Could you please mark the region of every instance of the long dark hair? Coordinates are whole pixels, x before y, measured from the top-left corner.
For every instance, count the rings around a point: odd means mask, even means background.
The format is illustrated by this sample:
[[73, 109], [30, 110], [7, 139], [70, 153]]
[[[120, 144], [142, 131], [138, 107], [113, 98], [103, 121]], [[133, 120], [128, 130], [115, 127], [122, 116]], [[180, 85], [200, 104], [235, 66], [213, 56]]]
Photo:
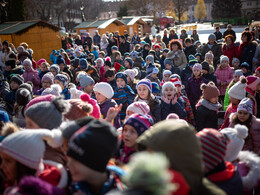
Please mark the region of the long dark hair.
[[[148, 105], [150, 108], [153, 107], [154, 103], [154, 99], [153, 99], [152, 94], [149, 89], [148, 92], [148, 97], [147, 102], [148, 100]], [[139, 95], [137, 95], [137, 99], [141, 99]]]
[[238, 117], [238, 115], [236, 115], [234, 119], [236, 120], [234, 120], [235, 124], [245, 125], [248, 129], [248, 131], [251, 127], [252, 115], [251, 113], [249, 117], [245, 122], [241, 122]]

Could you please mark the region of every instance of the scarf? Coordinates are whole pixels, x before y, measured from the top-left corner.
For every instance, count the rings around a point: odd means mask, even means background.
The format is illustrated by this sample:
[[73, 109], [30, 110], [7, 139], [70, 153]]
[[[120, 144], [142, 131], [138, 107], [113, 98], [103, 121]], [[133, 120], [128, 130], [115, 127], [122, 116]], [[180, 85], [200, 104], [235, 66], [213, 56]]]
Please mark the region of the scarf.
[[247, 42], [243, 42], [242, 45], [241, 43], [238, 49], [238, 58], [240, 59], [243, 51], [245, 47], [249, 44], [248, 40]]
[[201, 105], [209, 109], [210, 110], [217, 111], [223, 106], [218, 102], [215, 104], [214, 104], [203, 98], [200, 102], [200, 106]]

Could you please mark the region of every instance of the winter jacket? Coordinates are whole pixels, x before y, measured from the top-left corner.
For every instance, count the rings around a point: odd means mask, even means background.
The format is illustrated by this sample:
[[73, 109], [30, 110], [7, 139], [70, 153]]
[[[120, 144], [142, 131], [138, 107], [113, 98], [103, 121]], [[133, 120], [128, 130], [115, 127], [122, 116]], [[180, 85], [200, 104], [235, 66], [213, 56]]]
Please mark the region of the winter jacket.
[[[105, 119], [107, 117], [107, 113], [110, 107], [114, 107], [118, 104], [114, 101], [116, 100], [110, 99], [108, 100], [107, 100], [103, 103], [99, 103], [100, 111], [103, 119]], [[121, 127], [120, 114], [118, 114], [115, 118], [113, 122], [114, 127], [118, 129], [119, 128]]]
[[64, 95], [65, 100], [71, 99], [70, 98], [71, 95], [68, 88], [66, 88], [62, 90], [61, 95]]
[[117, 86], [116, 81], [116, 79], [113, 80], [108, 82], [111, 86], [113, 89], [114, 92]]
[[15, 95], [17, 90], [10, 90], [10, 92], [8, 92], [4, 98], [4, 102], [5, 101], [12, 107], [14, 105], [15, 101]]
[[[260, 119], [252, 115], [252, 119], [250, 124], [250, 128], [248, 131], [248, 135], [246, 139], [245, 138], [245, 143], [243, 149], [244, 150], [252, 151], [253, 152], [258, 155], [260, 154], [259, 151], [260, 153]], [[229, 127], [233, 127], [236, 125], [235, 122], [235, 118], [237, 117], [237, 113], [232, 113], [230, 117], [230, 123]]]
[[230, 104], [230, 100], [228, 92], [230, 89], [236, 82], [235, 83], [233, 79], [231, 82], [232, 82], [232, 86], [231, 84], [226, 90], [224, 100], [223, 109], [225, 112]]
[[24, 82], [31, 81], [33, 84], [33, 93], [35, 93], [35, 95], [38, 89], [39, 89], [40, 83], [40, 79], [37, 71], [32, 69], [32, 68], [28, 70], [23, 73]]
[[176, 34], [169, 34], [169, 41], [171, 41], [173, 39], [178, 39], [178, 35]]
[[184, 94], [180, 93], [176, 96], [178, 97], [178, 102], [182, 102], [182, 103], [184, 106], [185, 112], [186, 110], [187, 117], [185, 119], [187, 122], [193, 125], [195, 125], [195, 120], [192, 108], [190, 104], [190, 101], [189, 100]]
[[215, 83], [216, 86], [218, 86], [216, 76], [214, 74], [206, 73], [208, 74], [203, 74], [203, 76], [209, 83], [211, 81]]
[[146, 77], [148, 79], [152, 82], [156, 82], [160, 87], [160, 80], [157, 78], [155, 79], [150, 76]]
[[133, 62], [133, 67], [138, 67], [140, 71], [141, 70], [143, 69], [143, 61], [144, 61], [142, 57], [140, 56], [138, 56]]
[[236, 43], [233, 43], [228, 47], [225, 43], [222, 49], [222, 53], [223, 55], [228, 56], [230, 64], [235, 56], [236, 57], [237, 57], [238, 49], [238, 47], [234, 44]]
[[88, 70], [87, 68], [86, 73], [90, 75], [93, 79], [95, 82], [95, 83], [99, 82], [100, 78], [100, 76], [98, 72], [94, 66], [90, 65], [88, 65]]
[[242, 53], [240, 57], [240, 63], [242, 64], [243, 62], [247, 62], [249, 65], [249, 70], [252, 71], [252, 65], [254, 54], [255, 56], [256, 46], [252, 43], [250, 43], [246, 45], [243, 49]]
[[130, 52], [130, 43], [127, 41], [126, 40], [124, 44], [122, 43], [119, 44], [119, 50], [122, 56], [127, 52]]
[[185, 45], [184, 43], [186, 38], [188, 38], [188, 37], [187, 33], [183, 34], [181, 32], [180, 37], [181, 41], [182, 39], [182, 44]]
[[5, 79], [10, 80], [11, 79], [10, 76], [12, 74], [16, 74], [23, 75], [24, 71], [23, 67], [21, 65], [19, 66], [18, 66], [10, 71], [8, 71], [4, 70], [3, 74]]
[[187, 85], [185, 89], [187, 94], [188, 99], [189, 98], [191, 106], [192, 106], [192, 107], [194, 111], [195, 106], [199, 100], [202, 94], [202, 90], [200, 88], [201, 84], [205, 83], [206, 85], [207, 81], [204, 77], [201, 76], [200, 78], [196, 79], [194, 77], [190, 77], [187, 83]]
[[197, 104], [197, 108], [195, 116], [196, 128], [197, 131], [200, 131], [204, 129], [205, 128], [212, 128], [217, 129], [218, 124], [217, 113], [218, 109], [222, 106], [219, 103], [215, 104], [213, 104], [208, 101], [204, 99]]
[[96, 70], [99, 72], [100, 78], [99, 82], [107, 82], [106, 78], [104, 77], [105, 73], [105, 70], [103, 65], [99, 70], [97, 66], [95, 66]]
[[213, 63], [214, 63], [214, 67], [216, 68], [217, 62], [220, 58], [220, 57], [222, 54], [222, 50], [220, 46], [221, 45], [219, 45], [215, 42], [211, 49], [210, 49], [208, 45], [209, 43], [205, 45], [202, 49], [201, 53], [202, 57], [202, 61], [204, 60], [205, 56], [206, 53], [210, 51], [212, 51], [212, 52], [214, 56]]
[[140, 38], [137, 34], [136, 36], [132, 36], [132, 40], [131, 43], [135, 45], [138, 44], [140, 44]]
[[37, 90], [36, 95], [40, 96], [45, 89], [41, 88], [42, 89]]
[[222, 40], [222, 33], [220, 32], [214, 32], [214, 33], [216, 37], [216, 41], [220, 40], [221, 38]]
[[[218, 67], [216, 71], [215, 70], [215, 75], [217, 79], [218, 88], [220, 92], [220, 95], [225, 95], [228, 84], [230, 83], [233, 78], [233, 74], [234, 74], [231, 68], [230, 67], [230, 66], [227, 67], [222, 69]], [[226, 82], [226, 84], [225, 85], [221, 85], [221, 82]]]
[[151, 42], [150, 38], [146, 38], [143, 40], [151, 46], [152, 44], [152, 40]]
[[259, 102], [260, 104], [259, 99], [256, 98], [256, 94], [258, 93], [254, 92], [247, 87], [246, 88], [246, 97], [250, 98], [253, 103], [253, 113], [255, 116], [259, 115], [259, 113], [260, 111], [258, 110]]
[[94, 45], [100, 45], [101, 38], [100, 35], [94, 35], [93, 39]]
[[144, 50], [141, 51], [142, 55], [142, 57], [145, 61], [148, 54], [149, 54], [149, 50], [142, 49]]
[[178, 51], [174, 53], [175, 52], [171, 51], [168, 53], [166, 58], [172, 59], [174, 63], [173, 63], [176, 68], [177, 66], [180, 70], [180, 71], [184, 68], [186, 67], [187, 63], [187, 59], [185, 54], [182, 50], [178, 50]]
[[192, 33], [191, 38], [193, 38], [194, 41], [198, 41], [199, 39], [199, 35], [197, 34], [193, 34]]
[[253, 65], [255, 62], [256, 64], [257, 62], [256, 67], [260, 66], [260, 44], [256, 49], [253, 59]]
[[227, 109], [224, 116], [224, 121], [221, 127], [221, 129], [223, 129], [229, 127], [230, 123], [230, 116], [232, 113], [236, 113], [237, 111], [237, 109], [238, 105], [234, 105], [231, 103], [227, 108]]
[[232, 35], [234, 38], [234, 42], [236, 39], [236, 35], [235, 31], [231, 30], [226, 30], [223, 34], [223, 38], [224, 38], [228, 35]]
[[133, 103], [135, 95], [134, 91], [131, 89], [129, 85], [127, 85], [123, 88], [120, 88], [116, 87], [113, 98], [116, 102], [118, 105], [122, 104], [122, 108], [120, 112], [120, 119], [123, 121], [126, 115], [126, 110], [128, 106], [132, 103]]
[[192, 74], [192, 70], [190, 66], [186, 66], [181, 72], [180, 76], [181, 78], [182, 83], [185, 87], [186, 88], [188, 80], [191, 76]]
[[190, 60], [188, 59], [189, 55], [195, 55], [197, 53], [196, 49], [192, 44], [190, 47], [186, 47], [184, 50], [185, 56], [186, 54], [187, 61]]
[[56, 62], [57, 57], [52, 53], [51, 52], [50, 57], [51, 64], [55, 64]]
[[10, 87], [7, 81], [1, 80], [0, 81], [0, 98], [4, 99], [6, 95], [10, 92]]
[[168, 39], [167, 34], [164, 34], [163, 38], [163, 42], [164, 42], [167, 47], [169, 43], [169, 37]]
[[162, 99], [161, 104], [161, 120], [165, 120], [170, 113], [175, 113], [180, 117], [178, 118], [185, 119], [187, 116], [187, 114], [184, 108], [184, 106], [182, 102], [180, 100], [178, 103], [178, 101], [174, 104], [170, 103], [170, 104], [165, 103]]
[[3, 71], [4, 70], [5, 64], [5, 62], [9, 60], [10, 53], [11, 54], [15, 54], [13, 53], [15, 52], [11, 51], [9, 53], [1, 51], [0, 52], [0, 69], [1, 67]]

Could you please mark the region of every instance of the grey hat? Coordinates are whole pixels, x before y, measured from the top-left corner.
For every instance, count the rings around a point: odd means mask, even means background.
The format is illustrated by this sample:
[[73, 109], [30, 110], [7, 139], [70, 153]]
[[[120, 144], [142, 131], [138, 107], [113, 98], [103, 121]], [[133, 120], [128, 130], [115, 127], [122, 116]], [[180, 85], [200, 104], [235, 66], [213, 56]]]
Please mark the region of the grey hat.
[[164, 67], [167, 63], [168, 64], [172, 66], [173, 66], [173, 60], [168, 58], [167, 57], [164, 61]]
[[233, 64], [233, 63], [237, 62], [240, 63], [240, 60], [239, 59], [234, 57], [232, 61], [232, 66]]
[[216, 40], [216, 38], [215, 34], [210, 34], [208, 38], [209, 39], [207, 40], [212, 39]]
[[236, 71], [235, 69], [234, 76], [242, 76], [243, 74], [243, 73], [241, 69], [237, 69]]
[[130, 54], [131, 57], [133, 58], [137, 58], [138, 56], [138, 52], [136, 51], [132, 51]]
[[80, 75], [78, 79], [79, 79], [80, 86], [83, 88], [87, 87], [86, 86], [94, 84], [95, 82], [92, 77], [91, 77], [87, 75]]
[[49, 129], [51, 130], [55, 128], [58, 128], [62, 122], [63, 118], [63, 115], [69, 111], [70, 107], [70, 106], [69, 102], [67, 102], [61, 97], [53, 97], [51, 102], [46, 101], [34, 104], [25, 111], [25, 116], [29, 118], [34, 122], [41, 128]]
[[148, 60], [148, 59], [152, 61], [153, 63], [154, 61], [154, 56], [152, 55], [147, 55], [146, 60]]

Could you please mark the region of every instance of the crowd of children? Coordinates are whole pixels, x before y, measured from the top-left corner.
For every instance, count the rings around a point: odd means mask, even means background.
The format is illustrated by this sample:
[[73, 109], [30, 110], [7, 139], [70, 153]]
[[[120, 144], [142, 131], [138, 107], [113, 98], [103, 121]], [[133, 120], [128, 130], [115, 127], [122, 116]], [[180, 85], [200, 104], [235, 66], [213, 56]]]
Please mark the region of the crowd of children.
[[165, 29], [163, 40], [159, 34], [152, 41], [148, 33], [143, 41], [136, 33], [130, 41], [127, 31], [121, 37], [118, 33], [99, 36], [97, 31], [93, 45], [82, 45], [79, 36], [74, 40], [72, 35], [59, 51], [53, 50], [49, 59], [34, 60], [32, 51], [27, 43], [22, 43], [16, 50], [5, 40], [1, 45], [0, 59], [1, 63], [0, 102], [0, 191], [7, 195], [29, 195], [84, 194], [88, 195], [109, 194], [137, 194], [212, 195], [216, 194], [241, 195], [255, 195], [260, 193], [260, 55], [259, 37], [247, 30], [242, 33], [241, 44], [235, 43], [235, 38], [230, 31], [224, 38], [225, 42], [223, 46], [217, 42], [215, 34], [209, 34], [208, 43], [201, 44], [196, 30], [190, 38], [183, 29], [180, 40], [173, 29], [169, 35]]

